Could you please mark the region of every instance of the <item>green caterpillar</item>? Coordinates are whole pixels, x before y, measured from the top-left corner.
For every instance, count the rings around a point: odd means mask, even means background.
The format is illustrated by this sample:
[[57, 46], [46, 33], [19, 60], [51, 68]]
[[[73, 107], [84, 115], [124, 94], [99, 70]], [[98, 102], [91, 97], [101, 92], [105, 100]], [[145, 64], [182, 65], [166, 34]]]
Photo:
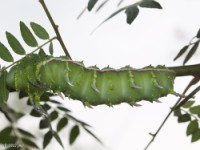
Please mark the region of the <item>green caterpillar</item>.
[[16, 65], [12, 67], [8, 73], [7, 78], [7, 84], [9, 88], [12, 88], [18, 91], [26, 91], [31, 99], [32, 100], [39, 104], [40, 97], [45, 91], [62, 92], [66, 96], [73, 99], [79, 100], [87, 105], [95, 105], [106, 104], [110, 106], [125, 102], [132, 105], [141, 100], [146, 100], [151, 102], [170, 93], [174, 93], [173, 89], [173, 85], [175, 77], [175, 71], [170, 70], [163, 66], [159, 66], [155, 67], [149, 66], [142, 69], [134, 69], [129, 66], [124, 67], [120, 69], [114, 69], [107, 67], [103, 69], [100, 69], [95, 66], [86, 68], [81, 62], [74, 61], [70, 60], [66, 57], [56, 57], [48, 56], [42, 57], [36, 54], [30, 54], [24, 58]]

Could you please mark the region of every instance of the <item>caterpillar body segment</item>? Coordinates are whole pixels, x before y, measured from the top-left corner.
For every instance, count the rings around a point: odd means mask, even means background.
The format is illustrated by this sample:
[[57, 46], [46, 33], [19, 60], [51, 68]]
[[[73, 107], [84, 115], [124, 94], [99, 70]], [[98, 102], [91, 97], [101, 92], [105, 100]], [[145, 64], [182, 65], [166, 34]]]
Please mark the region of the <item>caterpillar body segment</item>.
[[171, 93], [173, 93], [173, 87], [175, 76], [175, 71], [170, 70], [163, 66], [159, 66], [155, 67], [150, 66], [140, 69], [134, 69], [128, 66], [124, 67], [120, 69], [113, 69], [108, 67], [103, 69], [98, 69], [96, 66], [87, 68], [80, 62], [70, 60], [65, 57], [53, 57], [51, 56], [41, 57], [35, 54], [30, 54], [32, 55], [26, 57], [19, 63], [12, 68], [10, 70], [7, 77], [7, 85], [11, 88], [13, 88], [19, 91], [24, 90], [34, 99], [36, 97], [38, 100], [42, 92], [49, 91], [53, 91], [59, 93], [64, 93], [64, 95], [72, 99], [79, 100], [85, 104], [90, 105], [96, 105], [105, 104], [109, 106], [119, 104], [123, 102], [127, 103], [131, 105], [139, 101], [143, 100], [152, 101]]

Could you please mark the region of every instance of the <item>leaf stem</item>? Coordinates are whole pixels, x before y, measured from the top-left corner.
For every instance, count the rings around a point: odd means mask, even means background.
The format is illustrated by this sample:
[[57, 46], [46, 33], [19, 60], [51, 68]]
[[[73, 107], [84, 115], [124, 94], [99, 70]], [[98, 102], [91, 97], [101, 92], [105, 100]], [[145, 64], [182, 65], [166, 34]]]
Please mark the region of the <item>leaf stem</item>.
[[59, 31], [58, 29], [58, 25], [56, 25], [47, 7], [44, 1], [45, 0], [39, 0], [39, 1], [41, 4], [50, 22], [57, 36], [57, 38], [61, 46], [62, 47], [65, 54], [67, 56], [71, 59], [71, 57], [63, 41]]

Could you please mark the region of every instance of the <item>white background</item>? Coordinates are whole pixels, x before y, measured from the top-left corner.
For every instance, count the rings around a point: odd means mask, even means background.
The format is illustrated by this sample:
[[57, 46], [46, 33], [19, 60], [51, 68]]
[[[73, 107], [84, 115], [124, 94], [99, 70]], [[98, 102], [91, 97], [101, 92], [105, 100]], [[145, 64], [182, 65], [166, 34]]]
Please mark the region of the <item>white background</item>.
[[[158, 0], [164, 9], [162, 10], [141, 8], [139, 15], [131, 25], [125, 24], [125, 12], [121, 13], [100, 27], [93, 35], [89, 35], [93, 29], [110, 14], [115, 11], [118, 0], [113, 0], [106, 5], [98, 14], [86, 12], [77, 22], [76, 18], [80, 12], [86, 5], [88, 1], [73, 1], [66, 0], [46, 1], [53, 17], [58, 25], [62, 36], [73, 60], [84, 60], [85, 65], [89, 66], [97, 64], [100, 68], [110, 65], [112, 67], [119, 68], [129, 64], [137, 69], [151, 64], [155, 66], [159, 64], [169, 66], [182, 65], [183, 58], [173, 63], [173, 59], [180, 49], [189, 42], [192, 37], [195, 36], [200, 26], [200, 0]], [[104, 146], [101, 145], [90, 136], [83, 131], [74, 145], [70, 147], [68, 143], [68, 132], [73, 123], [69, 124], [68, 129], [61, 131], [62, 140], [66, 149], [71, 150], [139, 150], [143, 150], [151, 137], [148, 133], [150, 132], [154, 133], [177, 99], [175, 96], [170, 95], [159, 100], [163, 103], [157, 103], [141, 102], [142, 107], [131, 107], [126, 104], [121, 104], [112, 108], [104, 105], [95, 107], [92, 109], [86, 108], [78, 101], [70, 101], [66, 97], [65, 105], [72, 110], [74, 116], [88, 123], [93, 127], [92, 131], [103, 141]], [[0, 41], [6, 44], [5, 31], [9, 31], [15, 35], [20, 39], [19, 25], [19, 21], [23, 21], [27, 24], [32, 21], [36, 22], [44, 26], [53, 38], [54, 33], [42, 8], [37, 0], [0, 0]], [[200, 146], [199, 142], [190, 144], [191, 137], [186, 137], [186, 131], [187, 123], [178, 125], [176, 117], [171, 117], [168, 121], [149, 149], [150, 150], [167, 150], [171, 149], [192, 150], [198, 150]], [[38, 122], [34, 117], [30, 119], [21, 119], [18, 124], [29, 130], [34, 134], [38, 134], [39, 141], [43, 135], [36, 130]], [[181, 93], [191, 77], [176, 78], [175, 89], [177, 92]], [[46, 148], [50, 150], [56, 149], [58, 150], [62, 148], [54, 141]], [[58, 44], [54, 46], [56, 56], [64, 55]], [[199, 63], [199, 51], [190, 62], [190, 64]], [[8, 124], [1, 114], [1, 129]], [[24, 104], [19, 106], [15, 106], [17, 110], [28, 110]], [[134, 0], [127, 0], [122, 6], [135, 2]], [[13, 96], [17, 95], [12, 95], [9, 101], [9, 105], [13, 105]], [[28, 52], [34, 50], [26, 46]], [[8, 64], [1, 61], [1, 65], [6, 65]], [[198, 101], [199, 96], [195, 97]], [[19, 55], [14, 58], [18, 59]], [[47, 129], [42, 132], [47, 132]]]

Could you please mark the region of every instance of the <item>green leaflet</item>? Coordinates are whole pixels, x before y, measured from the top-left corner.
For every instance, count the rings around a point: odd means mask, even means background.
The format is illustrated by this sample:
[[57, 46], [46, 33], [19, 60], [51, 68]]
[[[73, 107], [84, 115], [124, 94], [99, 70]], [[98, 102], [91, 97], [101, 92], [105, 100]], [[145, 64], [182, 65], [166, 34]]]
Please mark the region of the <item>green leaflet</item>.
[[97, 2], [99, 0], [91, 0], [88, 2], [88, 6], [87, 7], [90, 12], [94, 6]]
[[41, 39], [45, 40], [49, 39], [49, 35], [45, 29], [40, 25], [34, 22], [32, 22], [30, 23], [31, 27], [36, 35]]
[[16, 54], [23, 55], [26, 53], [24, 49], [20, 43], [15, 36], [8, 32], [6, 32], [6, 36], [9, 44], [10, 46]]
[[141, 7], [152, 8], [162, 9], [162, 6], [157, 2], [153, 0], [148, 0], [150, 1], [140, 1], [142, 2], [138, 5]]
[[5, 45], [0, 42], [0, 58], [4, 60], [4, 61], [11, 62], [13, 61], [13, 58], [10, 52]]
[[130, 67], [125, 67], [120, 69], [116, 69], [106, 68], [101, 70], [96, 67], [86, 68], [82, 63], [75, 61], [70, 60], [65, 57], [40, 56], [35, 54], [33, 54], [26, 57], [17, 65], [12, 68], [8, 74], [7, 78], [7, 82], [8, 86], [13, 88], [19, 91], [24, 90], [28, 93], [32, 100], [38, 104], [39, 104], [39, 99], [42, 93], [50, 90], [58, 93], [62, 92], [66, 96], [73, 99], [79, 100], [86, 105], [96, 105], [105, 104], [109, 106], [119, 104], [123, 102], [133, 105], [137, 102], [142, 100], [146, 100], [151, 102], [155, 100], [168, 94], [173, 93], [173, 84], [175, 77], [175, 71], [170, 70], [163, 66], [159, 66], [155, 67], [149, 66], [142, 69], [134, 69]]
[[31, 47], [37, 47], [38, 45], [38, 44], [35, 38], [32, 33], [29, 29], [25, 24], [24, 22], [20, 21], [20, 29], [22, 37], [26, 44], [30, 46]]
[[133, 22], [138, 15], [139, 14], [139, 10], [137, 6], [131, 6], [133, 7], [128, 7], [125, 12], [127, 16], [127, 23], [130, 24]]

